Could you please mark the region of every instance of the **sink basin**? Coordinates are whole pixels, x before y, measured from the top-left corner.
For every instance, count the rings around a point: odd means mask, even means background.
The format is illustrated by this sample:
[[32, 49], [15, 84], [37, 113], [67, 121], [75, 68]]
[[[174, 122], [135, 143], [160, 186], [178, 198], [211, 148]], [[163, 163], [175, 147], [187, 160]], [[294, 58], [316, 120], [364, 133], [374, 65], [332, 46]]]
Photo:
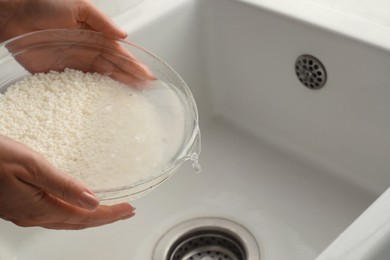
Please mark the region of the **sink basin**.
[[[272, 9], [275, 1], [255, 0], [250, 1], [228, 0], [146, 0], [114, 19], [129, 31], [129, 39], [155, 53], [174, 67], [188, 84], [198, 104], [202, 134], [201, 174], [194, 174], [190, 164], [182, 167], [175, 176], [148, 195], [134, 202], [138, 214], [132, 219], [97, 228], [79, 231], [55, 231], [38, 228], [20, 228], [8, 222], [0, 221], [0, 259], [120, 259], [151, 260], [156, 245], [164, 234], [181, 222], [200, 217], [213, 217], [233, 220], [247, 229], [257, 241], [262, 260], [311, 260], [317, 257], [386, 190], [390, 182], [388, 153], [390, 153], [389, 88], [390, 49], [384, 39], [376, 43], [375, 35], [368, 33], [366, 38], [356, 30], [348, 34], [348, 28], [354, 24], [366, 28], [374, 25], [349, 17], [348, 22], [336, 28], [337, 19], [348, 20], [343, 16], [297, 0], [297, 8]], [[327, 71], [326, 85], [319, 89], [309, 89], [296, 76], [295, 61], [301, 54], [310, 54], [321, 62]], [[318, 17], [332, 17], [331, 22], [321, 22]], [[299, 17], [297, 9], [309, 15]], [[388, 29], [374, 27], [375, 31]]]

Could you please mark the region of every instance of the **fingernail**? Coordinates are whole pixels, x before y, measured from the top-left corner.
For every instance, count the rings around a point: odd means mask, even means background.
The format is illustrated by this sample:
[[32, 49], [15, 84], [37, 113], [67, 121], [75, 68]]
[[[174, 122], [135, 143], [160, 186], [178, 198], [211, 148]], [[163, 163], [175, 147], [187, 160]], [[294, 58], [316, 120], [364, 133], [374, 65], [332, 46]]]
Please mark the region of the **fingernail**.
[[125, 215], [121, 217], [121, 221], [122, 220], [128, 219], [132, 217], [137, 213], [134, 212], [130, 212], [132, 213], [125, 214]]
[[119, 36], [123, 39], [127, 38], [128, 37], [128, 33], [123, 29], [117, 25], [116, 26], [118, 31], [120, 32], [121, 36]]
[[78, 204], [82, 207], [86, 209], [92, 210], [96, 208], [99, 204], [100, 203], [98, 199], [92, 194], [88, 192], [83, 192], [80, 196], [78, 200]]
[[128, 203], [129, 208], [123, 213], [121, 217], [126, 217], [133, 214], [136, 208], [129, 204]]

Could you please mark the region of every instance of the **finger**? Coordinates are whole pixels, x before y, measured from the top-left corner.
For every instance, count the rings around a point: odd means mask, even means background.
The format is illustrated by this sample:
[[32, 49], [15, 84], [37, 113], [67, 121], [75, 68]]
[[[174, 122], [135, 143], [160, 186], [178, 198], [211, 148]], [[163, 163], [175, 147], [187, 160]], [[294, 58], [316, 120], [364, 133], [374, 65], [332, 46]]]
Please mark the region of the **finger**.
[[59, 223], [39, 223], [39, 224], [31, 222], [24, 222], [8, 220], [21, 227], [34, 227], [38, 226], [43, 227], [48, 229], [63, 230], [79, 230], [83, 229], [96, 227], [114, 223], [121, 220], [125, 220], [131, 218], [135, 216], [135, 212], [132, 212], [132, 213], [124, 217], [122, 217], [118, 219], [112, 219], [114, 220], [98, 223], [91, 223], [79, 224]]
[[89, 1], [83, 1], [78, 8], [78, 20], [83, 23], [97, 31], [99, 31], [109, 35], [116, 36], [123, 39], [127, 37], [127, 33], [120, 28], [105, 14], [97, 8]]
[[[125, 220], [129, 219], [135, 216], [136, 212], [132, 212], [132, 213], [120, 218], [98, 223], [87, 223], [79, 224], [59, 223], [43, 223], [38, 226], [40, 226], [48, 229], [63, 230], [79, 230], [89, 228], [97, 227], [105, 225], [114, 223], [118, 221]], [[30, 223], [31, 224], [27, 224], [27, 226], [36, 226], [34, 225]]]
[[56, 168], [46, 160], [39, 155], [36, 155], [34, 160], [31, 178], [25, 178], [24, 181], [25, 181], [66, 202], [79, 207], [90, 210], [96, 209], [100, 202], [89, 188], [85, 186], [82, 182], [62, 172]]
[[125, 72], [132, 73], [137, 77], [143, 80], [155, 80], [156, 78], [153, 73], [148, 66], [135, 57], [132, 53], [117, 41], [112, 41], [108, 40], [108, 44], [113, 45], [110, 47], [116, 51], [114, 52], [102, 52], [102, 56], [106, 59], [110, 61], [120, 68]]
[[121, 203], [109, 206], [110, 205], [102, 205], [93, 210], [88, 210], [77, 207], [65, 202], [54, 196], [43, 192], [37, 204], [35, 203], [35, 210], [19, 217], [14, 223], [21, 226], [40, 226], [44, 224], [48, 224], [61, 223], [69, 225], [99, 226], [117, 221], [133, 215], [135, 208], [128, 203]]
[[138, 59], [118, 41], [114, 39], [99, 37], [98, 42], [94, 41], [95, 44], [101, 48], [99, 52], [97, 57], [105, 60], [110, 63], [115, 67], [115, 71], [119, 71], [127, 73], [132, 75], [137, 78], [141, 80], [155, 80], [156, 78], [150, 69]]
[[57, 223], [53, 223], [43, 224], [39, 226], [49, 229], [60, 230], [80, 230], [84, 229], [97, 227], [114, 223], [118, 221], [128, 219], [136, 215], [134, 213], [129, 216], [125, 218], [122, 218], [118, 220], [111, 221], [111, 222], [96, 224], [71, 224]]
[[114, 54], [106, 52], [102, 52], [101, 57], [107, 61], [115, 65], [117, 71], [122, 71], [124, 72], [132, 75], [140, 80], [155, 80], [156, 78], [147, 66], [141, 63], [141, 62], [127, 54], [122, 52], [123, 56], [121, 56]]
[[135, 208], [127, 203], [122, 203], [110, 206], [107, 205], [99, 206], [96, 210], [92, 211], [79, 208], [71, 205], [47, 193], [43, 193], [38, 205], [35, 206], [35, 211], [18, 217], [18, 218], [11, 217], [7, 218], [10, 221], [19, 226], [24, 227], [41, 226], [49, 228], [59, 228], [64, 229], [69, 228], [78, 229], [104, 225], [132, 217], [135, 213], [134, 212]]
[[48, 229], [63, 230], [79, 230], [89, 228], [97, 227], [105, 225], [114, 223], [118, 221], [130, 219], [136, 215], [135, 211], [124, 217], [120, 217], [119, 219], [114, 219], [109, 221], [98, 223], [75, 224], [61, 223], [45, 223], [40, 225], [40, 226]]
[[[156, 78], [150, 69], [138, 59], [127, 49], [123, 46], [121, 42], [111, 38], [107, 38], [99, 35], [96, 37], [91, 37], [92, 35], [86, 33], [83, 37], [78, 37], [77, 40], [86, 43], [91, 43], [95, 45], [100, 47], [99, 55], [116, 66], [119, 71], [123, 71], [127, 73], [131, 74], [138, 78], [142, 80], [155, 80]], [[92, 28], [87, 27], [88, 30]]]
[[91, 72], [97, 72], [110, 77], [118, 81], [130, 86], [134, 88], [139, 88], [140, 83], [141, 85], [141, 80], [133, 75], [129, 73], [125, 73], [120, 70], [120, 69], [110, 62], [99, 56], [94, 61], [90, 69]]
[[85, 225], [89, 226], [100, 225], [108, 224], [130, 216], [134, 213], [135, 208], [127, 203], [122, 203], [109, 206], [110, 205], [102, 205], [98, 207], [94, 211], [86, 210], [75, 207], [60, 200], [53, 198], [48, 198], [47, 204], [49, 206], [45, 211], [53, 213], [49, 215], [43, 220], [39, 222], [44, 223], [60, 223], [76, 225]]

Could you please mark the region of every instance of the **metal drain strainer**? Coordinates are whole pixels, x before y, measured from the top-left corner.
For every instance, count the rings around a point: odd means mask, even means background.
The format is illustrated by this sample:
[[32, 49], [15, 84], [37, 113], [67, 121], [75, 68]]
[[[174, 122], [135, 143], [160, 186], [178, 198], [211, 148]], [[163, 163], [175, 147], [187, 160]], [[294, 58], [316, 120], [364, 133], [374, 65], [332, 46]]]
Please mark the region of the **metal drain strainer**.
[[260, 255], [257, 243], [255, 239], [247, 229], [240, 225], [227, 219], [210, 217], [211, 218], [199, 218], [190, 220], [182, 223], [174, 227], [161, 237], [154, 251], [153, 260], [260, 260]]
[[213, 230], [208, 230], [210, 231], [201, 232], [197, 234], [192, 233], [180, 240], [179, 243], [175, 244], [170, 253], [168, 259], [177, 260], [220, 260], [245, 260], [246, 258], [244, 250], [239, 241], [235, 241], [236, 239], [229, 234], [221, 231]]
[[327, 75], [326, 70], [323, 64], [315, 57], [311, 55], [306, 54], [298, 57], [295, 63], [295, 71], [298, 78], [302, 84], [311, 89], [317, 89], [322, 88], [325, 84], [327, 79]]

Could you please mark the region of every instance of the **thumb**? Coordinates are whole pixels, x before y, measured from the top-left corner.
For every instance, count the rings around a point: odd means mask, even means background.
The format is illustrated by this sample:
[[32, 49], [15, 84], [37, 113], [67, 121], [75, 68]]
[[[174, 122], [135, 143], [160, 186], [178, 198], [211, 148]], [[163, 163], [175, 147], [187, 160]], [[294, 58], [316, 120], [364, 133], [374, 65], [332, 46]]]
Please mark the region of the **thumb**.
[[66, 202], [75, 206], [83, 208], [89, 210], [93, 210], [98, 207], [100, 202], [90, 189], [85, 186], [82, 182], [62, 172], [56, 168], [47, 161], [45, 159], [41, 158], [36, 169], [35, 175], [31, 184], [60, 199]]

